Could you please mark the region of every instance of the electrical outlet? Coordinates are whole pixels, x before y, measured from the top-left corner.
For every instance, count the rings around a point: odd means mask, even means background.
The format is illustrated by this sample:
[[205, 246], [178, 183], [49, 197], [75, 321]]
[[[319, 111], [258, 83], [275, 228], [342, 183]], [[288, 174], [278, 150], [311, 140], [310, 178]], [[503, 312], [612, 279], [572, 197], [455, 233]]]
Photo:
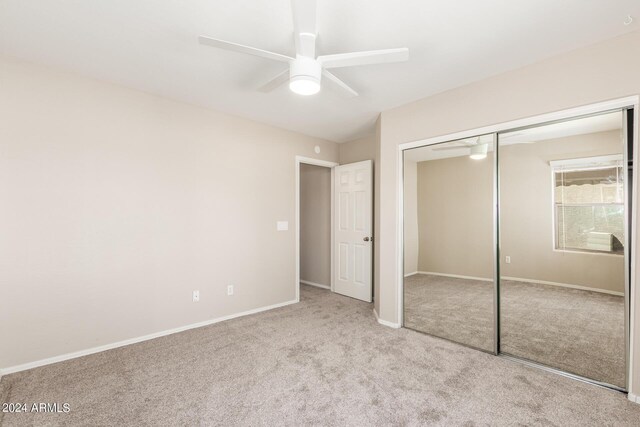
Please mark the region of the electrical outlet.
[[508, 264], [512, 263], [511, 262], [511, 258], [510, 256], [506, 256], [505, 258], [505, 262]]
[[200, 297], [199, 292], [198, 290], [194, 290], [192, 296], [193, 303], [194, 302], [199, 302]]
[[234, 294], [234, 286], [232, 285], [228, 285], [227, 288], [227, 295], [231, 296], [232, 295]]

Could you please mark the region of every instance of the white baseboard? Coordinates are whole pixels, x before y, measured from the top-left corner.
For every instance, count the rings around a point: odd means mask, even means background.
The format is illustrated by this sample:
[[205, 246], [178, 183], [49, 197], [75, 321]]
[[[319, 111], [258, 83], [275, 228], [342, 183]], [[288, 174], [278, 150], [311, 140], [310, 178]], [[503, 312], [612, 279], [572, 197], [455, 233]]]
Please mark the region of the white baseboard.
[[583, 286], [556, 282], [538, 280], [532, 279], [522, 278], [503, 276], [502, 279], [507, 280], [540, 284], [562, 287], [580, 290], [590, 291], [602, 293], [619, 296], [624, 296], [624, 293]]
[[639, 404], [640, 404], [640, 396], [636, 395], [632, 393], [628, 393], [628, 399], [633, 402]]
[[495, 281], [491, 278], [486, 278], [471, 276], [460, 275], [454, 274], [440, 273], [434, 272], [418, 271], [414, 274], [419, 274], [432, 275], [446, 277], [465, 279], [472, 280], [483, 281], [492, 282]]
[[[502, 276], [502, 280], [507, 280], [549, 285], [562, 287], [581, 290], [597, 292], [602, 293], [619, 296], [624, 296], [623, 292], [612, 291], [589, 287], [585, 286], [568, 284], [557, 282], [539, 280], [506, 276]], [[441, 273], [421, 271], [419, 271], [404, 276], [407, 277], [416, 274], [421, 274], [464, 279], [473, 280], [492, 282], [494, 281], [493, 279], [469, 276]]]
[[297, 301], [293, 300], [285, 302], [258, 308], [205, 321], [146, 335], [117, 342], [74, 352], [48, 358], [15, 366], [5, 368], [0, 370], [0, 378], [5, 375], [72, 359], [105, 351], [173, 334], [209, 325], [236, 318], [254, 314], [278, 308], [296, 303]]
[[391, 322], [381, 319], [380, 318], [377, 312], [374, 307], [373, 312], [378, 323], [385, 326], [397, 329], [401, 328], [401, 325], [397, 323]]
[[418, 271], [413, 271], [415, 272], [408, 273], [404, 275], [405, 278], [408, 277], [415, 275], [419, 273]]
[[326, 285], [313, 282], [304, 280], [300, 280], [300, 283], [316, 287], [324, 289], [329, 289], [330, 291], [331, 287], [328, 285]]

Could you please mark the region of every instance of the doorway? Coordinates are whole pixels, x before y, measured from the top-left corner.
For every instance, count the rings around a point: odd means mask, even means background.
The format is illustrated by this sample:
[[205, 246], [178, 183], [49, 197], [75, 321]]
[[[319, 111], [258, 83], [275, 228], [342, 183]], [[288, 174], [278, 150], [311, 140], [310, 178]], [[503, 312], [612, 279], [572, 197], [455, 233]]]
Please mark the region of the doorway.
[[[319, 288], [328, 288], [333, 292], [334, 258], [334, 243], [333, 239], [334, 221], [334, 184], [335, 178], [334, 169], [339, 163], [318, 159], [296, 156], [295, 161], [295, 286], [295, 300], [300, 302], [300, 289], [302, 277], [301, 264], [302, 260], [301, 247], [301, 237], [302, 229], [301, 225], [302, 209], [302, 180], [305, 179], [305, 191], [310, 186], [318, 185], [322, 187], [323, 175], [329, 174], [329, 181], [330, 203], [328, 212], [330, 216], [329, 239], [329, 270], [328, 283], [321, 283], [306, 279], [304, 280]], [[324, 261], [316, 262], [313, 257], [313, 252], [323, 252], [313, 249], [311, 253], [307, 250], [305, 257], [305, 274], [312, 274], [313, 278], [321, 277], [320, 281], [326, 281], [326, 274], [322, 277], [323, 265]], [[317, 200], [313, 198], [304, 198], [308, 208], [326, 203], [326, 199], [322, 197]], [[311, 225], [315, 221], [323, 221], [323, 213], [311, 220]], [[308, 234], [305, 230], [306, 239], [312, 238], [314, 234], [312, 230]], [[311, 173], [302, 178], [303, 168]], [[304, 243], [310, 246], [313, 243], [308, 241]], [[306, 169], [308, 168], [319, 168], [317, 169]], [[312, 175], [311, 179], [306, 179]]]
[[310, 285], [368, 302], [372, 302], [373, 294], [373, 167], [371, 160], [341, 165], [337, 163], [298, 156], [295, 163], [296, 199], [296, 280], [295, 285], [296, 301], [300, 301], [300, 284]]
[[331, 272], [331, 261], [332, 209], [331, 205], [332, 199], [332, 168], [302, 163], [300, 167], [300, 283], [328, 290], [332, 289]]

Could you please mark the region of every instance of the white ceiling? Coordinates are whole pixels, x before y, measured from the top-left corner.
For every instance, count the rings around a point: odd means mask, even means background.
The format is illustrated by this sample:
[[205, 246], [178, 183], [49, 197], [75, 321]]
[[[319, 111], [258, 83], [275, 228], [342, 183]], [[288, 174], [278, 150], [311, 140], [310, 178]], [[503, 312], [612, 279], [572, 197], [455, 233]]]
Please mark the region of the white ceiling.
[[[290, 55], [294, 53], [290, 0], [0, 0], [0, 53], [65, 69], [186, 102], [249, 118], [306, 134], [341, 142], [371, 134], [378, 113], [387, 109], [549, 57], [554, 55], [638, 29], [640, 0], [397, 0], [318, 0], [318, 54], [400, 47], [410, 48], [410, 59], [407, 63], [375, 65], [335, 70], [335, 74], [361, 93], [359, 98], [345, 99], [327, 89], [313, 97], [301, 97], [288, 91], [286, 85], [267, 95], [253, 89], [287, 67], [283, 64], [199, 45], [197, 37], [202, 34]], [[627, 27], [622, 23], [629, 13], [637, 19]]]

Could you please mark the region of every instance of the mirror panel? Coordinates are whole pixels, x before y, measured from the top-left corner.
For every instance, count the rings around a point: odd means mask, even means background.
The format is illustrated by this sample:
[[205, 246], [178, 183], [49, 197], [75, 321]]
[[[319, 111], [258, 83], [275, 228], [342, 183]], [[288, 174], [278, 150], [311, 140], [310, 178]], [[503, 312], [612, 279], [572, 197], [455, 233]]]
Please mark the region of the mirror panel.
[[494, 268], [495, 264], [494, 217], [495, 158], [494, 141], [495, 136], [492, 134], [408, 150], [404, 151], [404, 313], [404, 326], [416, 330], [487, 351], [494, 352]]
[[499, 134], [500, 250], [500, 351], [621, 388], [625, 388], [625, 272], [626, 170], [622, 127], [623, 112], [615, 112]]

